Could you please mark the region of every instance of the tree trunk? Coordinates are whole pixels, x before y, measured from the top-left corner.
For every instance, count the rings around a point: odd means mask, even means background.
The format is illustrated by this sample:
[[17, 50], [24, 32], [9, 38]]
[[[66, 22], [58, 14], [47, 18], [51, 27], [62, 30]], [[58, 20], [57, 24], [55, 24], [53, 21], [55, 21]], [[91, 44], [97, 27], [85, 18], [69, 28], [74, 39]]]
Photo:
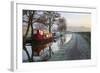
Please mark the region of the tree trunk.
[[32, 48], [31, 49], [32, 51], [31, 60], [34, 61], [33, 59], [34, 53], [34, 45], [33, 34], [33, 30], [34, 32], [32, 24], [34, 23], [32, 23], [34, 12], [34, 10], [30, 17], [30, 21], [31, 31], [31, 40], [32, 38], [31, 44]]
[[[28, 52], [26, 46], [25, 48], [26, 40], [29, 30], [29, 27], [31, 27], [31, 38], [32, 40], [33, 32], [32, 23], [34, 12], [34, 10], [32, 14], [31, 12], [33, 11], [29, 11], [29, 18], [28, 25], [25, 36], [23, 38], [23, 48], [25, 51], [28, 57], [29, 62], [30, 61], [33, 61], [33, 49], [32, 50], [32, 54], [31, 58]], [[32, 47], [33, 48], [33, 39], [31, 45]]]

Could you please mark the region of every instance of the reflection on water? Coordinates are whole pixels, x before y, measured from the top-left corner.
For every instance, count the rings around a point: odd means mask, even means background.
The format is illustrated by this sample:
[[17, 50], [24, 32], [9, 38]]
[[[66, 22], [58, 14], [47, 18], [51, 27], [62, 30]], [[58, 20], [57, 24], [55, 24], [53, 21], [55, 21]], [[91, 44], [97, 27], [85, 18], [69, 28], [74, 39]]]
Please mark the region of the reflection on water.
[[64, 36], [60, 38], [60, 42], [59, 47], [62, 47], [64, 44], [66, 40], [66, 36], [64, 34]]
[[[57, 37], [55, 42], [44, 43], [46, 44], [35, 45], [32, 49], [31, 45], [27, 45], [26, 47], [28, 51], [30, 56], [31, 56], [33, 52], [33, 56], [32, 59], [35, 61], [41, 61], [48, 60], [53, 54], [61, 49], [62, 46], [63, 48], [63, 45], [69, 41], [71, 39], [72, 35], [70, 34], [66, 35], [64, 35], [58, 38]], [[23, 62], [27, 62], [28, 60], [28, 58], [26, 53], [23, 49]]]

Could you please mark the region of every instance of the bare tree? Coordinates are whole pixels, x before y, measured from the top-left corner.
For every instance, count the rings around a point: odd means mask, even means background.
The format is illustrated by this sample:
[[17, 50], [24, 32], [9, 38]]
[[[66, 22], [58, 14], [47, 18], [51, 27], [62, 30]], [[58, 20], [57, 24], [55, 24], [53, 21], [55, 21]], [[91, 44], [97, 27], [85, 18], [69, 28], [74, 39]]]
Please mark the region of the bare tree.
[[60, 16], [60, 14], [54, 11], [46, 11], [45, 14], [48, 18], [48, 20], [49, 32], [51, 32], [52, 25], [54, 24], [55, 20], [55, 18], [59, 18]]
[[65, 23], [67, 23], [64, 17], [59, 19], [59, 22], [58, 27], [59, 25], [58, 30], [61, 32], [66, 32], [67, 28], [67, 24]]
[[[32, 38], [31, 45], [32, 47], [33, 48], [33, 42], [34, 42], [32, 37], [33, 35], [33, 29], [32, 25], [33, 17], [35, 11], [28, 10], [27, 12], [26, 10], [25, 13], [22, 13], [27, 15], [28, 19], [28, 23], [27, 21], [28, 24], [25, 35], [23, 37], [23, 49], [25, 50], [28, 57], [29, 62], [30, 61], [33, 61], [32, 57], [33, 57], [33, 51], [32, 53], [32, 54], [31, 58], [27, 50], [26, 45], [27, 37], [29, 30], [30, 26], [31, 28], [31, 40]], [[29, 16], [26, 14], [27, 13], [29, 14]], [[32, 49], [32, 51], [34, 50]], [[23, 11], [23, 12], [24, 12], [24, 11]]]

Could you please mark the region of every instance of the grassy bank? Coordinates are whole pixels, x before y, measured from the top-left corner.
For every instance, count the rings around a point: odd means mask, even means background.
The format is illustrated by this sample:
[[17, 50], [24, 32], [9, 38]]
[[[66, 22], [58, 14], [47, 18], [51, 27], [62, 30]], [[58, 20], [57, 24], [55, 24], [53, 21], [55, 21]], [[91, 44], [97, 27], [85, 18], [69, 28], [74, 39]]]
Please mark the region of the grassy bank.
[[89, 44], [91, 47], [91, 32], [75, 32], [78, 34], [82, 35], [83, 37]]

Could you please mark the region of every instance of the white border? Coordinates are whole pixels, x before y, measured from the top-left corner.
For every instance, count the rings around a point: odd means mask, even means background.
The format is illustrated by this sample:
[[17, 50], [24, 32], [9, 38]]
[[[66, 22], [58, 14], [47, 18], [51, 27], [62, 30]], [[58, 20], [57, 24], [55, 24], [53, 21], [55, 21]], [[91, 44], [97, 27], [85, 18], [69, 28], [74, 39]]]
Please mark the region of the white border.
[[[12, 62], [11, 69], [14, 71], [23, 71], [21, 70], [25, 71], [28, 70], [41, 69], [39, 70], [44, 69], [54, 69], [59, 68], [74, 67], [87, 66], [96, 65], [96, 49], [94, 45], [93, 44], [96, 44], [93, 41], [95, 41], [93, 37], [94, 37], [95, 30], [94, 26], [95, 28], [96, 24], [95, 26], [96, 22], [96, 8], [92, 7], [85, 7], [69, 6], [65, 6], [49, 5], [43, 5], [37, 4], [27, 3], [19, 2], [21, 3], [15, 2], [13, 3], [11, 4], [13, 4], [13, 8], [11, 9], [13, 9], [12, 14], [13, 12], [12, 23], [13, 26], [12, 31], [13, 31], [12, 35], [13, 33], [12, 38], [13, 36], [12, 40], [13, 38], [12, 45]], [[92, 47], [91, 50], [91, 60], [79, 60], [67, 61], [47, 62], [39, 62], [35, 63], [37, 62], [29, 63], [22, 63], [22, 11], [23, 9], [36, 10], [41, 10], [56, 11], [65, 11], [76, 12], [80, 12], [91, 13], [92, 17], [92, 23], [91, 21], [92, 29], [92, 38], [91, 36], [92, 41], [91, 45], [93, 45], [90, 47]]]

